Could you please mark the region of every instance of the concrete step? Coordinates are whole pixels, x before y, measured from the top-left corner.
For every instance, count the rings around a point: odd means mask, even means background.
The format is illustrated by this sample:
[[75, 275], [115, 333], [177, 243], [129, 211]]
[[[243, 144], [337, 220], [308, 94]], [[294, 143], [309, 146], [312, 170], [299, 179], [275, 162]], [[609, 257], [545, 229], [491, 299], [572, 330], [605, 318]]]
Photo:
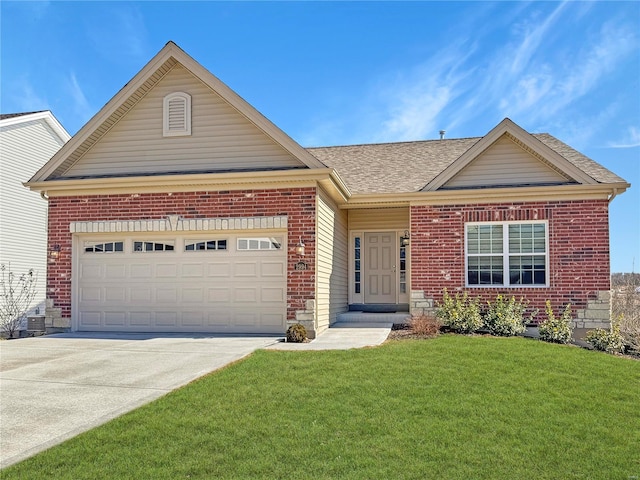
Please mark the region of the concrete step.
[[403, 323], [407, 322], [410, 316], [408, 312], [390, 313], [375, 313], [367, 312], [351, 311], [338, 314], [337, 319], [337, 323], [366, 323], [370, 324], [385, 323]]

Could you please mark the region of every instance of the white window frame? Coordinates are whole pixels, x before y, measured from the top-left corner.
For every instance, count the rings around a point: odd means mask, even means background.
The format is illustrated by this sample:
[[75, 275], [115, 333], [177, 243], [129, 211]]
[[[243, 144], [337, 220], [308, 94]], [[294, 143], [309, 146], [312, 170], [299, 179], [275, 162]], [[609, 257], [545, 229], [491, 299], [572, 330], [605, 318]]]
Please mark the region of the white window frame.
[[[549, 224], [548, 220], [532, 220], [530, 221], [479, 222], [471, 222], [465, 223], [464, 230], [464, 240], [465, 268], [464, 273], [466, 288], [548, 288], [550, 284], [549, 257], [550, 257], [549, 246]], [[545, 253], [510, 254], [509, 250], [509, 225], [534, 225], [542, 223], [545, 227]], [[511, 257], [524, 256], [524, 255], [539, 256], [545, 256], [545, 284], [510, 284], [509, 261]], [[498, 254], [469, 254], [468, 249], [468, 228], [471, 226], [496, 226], [498, 225], [503, 226], [503, 244], [502, 253]], [[468, 275], [469, 273], [469, 261], [470, 255], [474, 257], [488, 256], [501, 257], [503, 264], [503, 284], [470, 284]]]
[[[253, 237], [243, 236], [236, 239], [236, 251], [280, 251], [283, 247], [283, 237], [268, 237], [264, 236], [260, 237]], [[252, 241], [257, 243], [257, 245], [252, 247], [251, 244]], [[246, 242], [246, 246], [241, 244], [241, 242]]]
[[[175, 240], [160, 240], [156, 239], [154, 240], [132, 239], [132, 252], [137, 254], [140, 253], [155, 253], [176, 252], [176, 244]], [[141, 250], [136, 250], [136, 243], [142, 243]], [[163, 249], [158, 249], [154, 248], [159, 244], [163, 245]], [[152, 249], [147, 249], [148, 244], [152, 245]], [[173, 248], [167, 248], [168, 246]]]
[[[124, 239], [120, 239], [118, 240], [84, 240], [82, 246], [82, 252], [85, 254], [123, 254], [126, 248], [126, 244]], [[107, 245], [112, 245], [113, 250], [102, 249], [104, 250], [95, 250], [96, 247], [100, 246], [104, 247]], [[116, 250], [118, 244], [122, 244], [122, 250]]]
[[[184, 92], [174, 92], [165, 96], [163, 100], [163, 136], [187, 136], [191, 135], [191, 96]], [[182, 113], [184, 117], [184, 121], [181, 128], [170, 128], [170, 103], [177, 100], [182, 102]]]
[[[230, 243], [228, 238], [203, 238], [201, 239], [185, 239], [183, 243], [183, 251], [190, 254], [192, 253], [213, 252], [225, 252], [229, 250]], [[195, 248], [199, 244], [204, 244], [205, 248], [201, 249]], [[215, 248], [209, 248], [210, 244], [215, 244]], [[220, 248], [221, 246], [220, 242], [224, 242], [224, 248]], [[193, 245], [194, 247], [193, 249], [189, 249], [186, 247]]]

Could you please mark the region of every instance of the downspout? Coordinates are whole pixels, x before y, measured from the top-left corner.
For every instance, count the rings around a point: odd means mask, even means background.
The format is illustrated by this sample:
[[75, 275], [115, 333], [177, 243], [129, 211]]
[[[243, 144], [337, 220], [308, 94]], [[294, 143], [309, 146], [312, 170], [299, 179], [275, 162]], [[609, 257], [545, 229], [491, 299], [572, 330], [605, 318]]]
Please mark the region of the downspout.
[[608, 200], [609, 205], [617, 195], [618, 193], [618, 189], [616, 188], [614, 188], [611, 195]]
[[47, 191], [41, 191], [40, 194], [41, 198], [48, 202], [49, 200], [49, 198], [46, 192]]

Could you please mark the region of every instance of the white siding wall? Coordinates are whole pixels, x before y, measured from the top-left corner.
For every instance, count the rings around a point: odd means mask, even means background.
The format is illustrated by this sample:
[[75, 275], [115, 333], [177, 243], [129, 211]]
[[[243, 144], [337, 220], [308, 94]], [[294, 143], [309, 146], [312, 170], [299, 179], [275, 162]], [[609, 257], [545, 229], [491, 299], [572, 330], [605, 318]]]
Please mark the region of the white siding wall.
[[[157, 85], [74, 165], [66, 172], [65, 176], [116, 174], [140, 174], [157, 172], [223, 170], [244, 168], [301, 167], [301, 163], [263, 133], [202, 82], [180, 65], [176, 65]], [[192, 134], [187, 136], [163, 137], [163, 100], [166, 95], [177, 91], [188, 93], [192, 99]]]
[[347, 212], [339, 209], [321, 191], [317, 198], [317, 268], [317, 316], [318, 322], [317, 333], [325, 330], [330, 324], [335, 322], [337, 314], [346, 311], [348, 307], [348, 265]]
[[30, 313], [34, 313], [37, 307], [43, 315], [46, 290], [47, 228], [47, 202], [41, 198], [39, 193], [30, 191], [21, 184], [26, 181], [53, 156], [64, 143], [43, 119], [26, 122], [0, 128], [0, 264], [11, 264], [11, 269], [15, 274], [27, 273], [30, 268], [38, 274], [37, 295]]
[[463, 169], [444, 186], [446, 187], [468, 187], [479, 186], [502, 185], [542, 184], [567, 181], [567, 179], [535, 157], [521, 148], [508, 138], [503, 137], [497, 141], [482, 154]]

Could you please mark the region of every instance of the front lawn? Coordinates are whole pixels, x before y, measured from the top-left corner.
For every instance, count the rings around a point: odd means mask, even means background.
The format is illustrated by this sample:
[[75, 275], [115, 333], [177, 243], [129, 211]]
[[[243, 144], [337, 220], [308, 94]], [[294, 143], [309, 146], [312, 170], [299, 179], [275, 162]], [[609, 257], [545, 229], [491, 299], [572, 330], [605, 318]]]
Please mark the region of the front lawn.
[[377, 348], [347, 351], [295, 352], [258, 351], [248, 359], [206, 377], [159, 400], [5, 470], [1, 474], [2, 479], [185, 479], [189, 478], [342, 479], [484, 479], [627, 479], [640, 475], [640, 362], [591, 351], [518, 338], [472, 337], [445, 335], [433, 340], [391, 342]]

